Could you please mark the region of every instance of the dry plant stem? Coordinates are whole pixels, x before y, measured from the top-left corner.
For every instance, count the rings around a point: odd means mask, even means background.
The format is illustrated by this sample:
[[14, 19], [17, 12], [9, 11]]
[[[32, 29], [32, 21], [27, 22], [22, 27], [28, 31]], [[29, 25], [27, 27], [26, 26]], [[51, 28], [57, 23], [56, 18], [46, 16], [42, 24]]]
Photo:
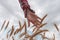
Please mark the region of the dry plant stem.
[[42, 18], [41, 22], [42, 24], [43, 20], [47, 17], [47, 14]]
[[36, 29], [36, 26], [33, 30], [33, 33]]
[[18, 33], [20, 30], [21, 29], [16, 29], [16, 32], [15, 30], [14, 35]]
[[59, 30], [57, 24], [54, 24], [54, 25], [58, 32], [59, 32]]
[[55, 35], [53, 33], [54, 38], [52, 39], [55, 40]]
[[25, 34], [24, 32], [21, 36], [25, 35], [25, 39], [26, 38], [27, 32], [27, 27], [26, 29], [27, 25], [26, 27], [26, 22], [24, 22], [25, 26], [24, 24], [25, 28]]
[[39, 34], [41, 35], [43, 40], [45, 39], [49, 39], [46, 37], [45, 36], [45, 31], [43, 34]]
[[31, 36], [29, 40], [33, 40], [33, 38]]
[[21, 29], [21, 22], [19, 20], [19, 26]]
[[6, 36], [8, 40], [8, 33]]
[[5, 30], [6, 30], [9, 24], [9, 20], [6, 25]]
[[14, 33], [14, 35], [18, 33], [19, 31], [20, 33], [25, 26], [25, 22], [24, 24], [21, 28], [17, 29], [16, 30]]
[[38, 29], [35, 31], [37, 31], [45, 25], [48, 23], [43, 23], [45, 24], [40, 24], [40, 27], [36, 28], [35, 27], [33, 30], [33, 33], [35, 29]]
[[12, 31], [11, 29], [10, 37], [14, 32], [14, 26], [12, 26]]
[[1, 30], [2, 30], [6, 22], [6, 19], [3, 23]]
[[49, 31], [47, 30], [40, 30], [36, 32], [32, 34], [33, 35], [29, 38], [32, 39], [34, 39], [32, 38], [39, 34], [43, 32]]
[[25, 24], [25, 37], [26, 39], [27, 30], [26, 21]]
[[40, 30], [38, 31], [34, 33], [33, 33], [32, 37], [34, 37], [40, 33], [48, 31], [49, 30]]
[[28, 33], [22, 32], [24, 33], [20, 34], [19, 38], [20, 36], [20, 38], [25, 35], [26, 35], [25, 38], [30, 38], [31, 37]]
[[25, 32], [23, 33], [19, 36], [20, 38], [25, 35]]
[[14, 40], [14, 37], [12, 37], [12, 40]]
[[27, 32], [26, 37], [27, 38], [31, 37]]
[[11, 29], [7, 32], [8, 34], [11, 30]]

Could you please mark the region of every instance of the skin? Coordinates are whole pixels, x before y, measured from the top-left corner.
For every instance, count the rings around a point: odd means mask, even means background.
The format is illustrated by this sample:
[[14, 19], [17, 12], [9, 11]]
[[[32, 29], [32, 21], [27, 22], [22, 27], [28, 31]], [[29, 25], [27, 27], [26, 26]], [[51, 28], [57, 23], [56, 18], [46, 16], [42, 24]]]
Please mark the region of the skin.
[[[27, 2], [20, 6], [24, 6], [20, 8], [22, 8], [25, 15], [25, 19], [26, 17], [28, 21], [28, 28], [30, 25], [30, 21], [34, 26], [39, 27], [40, 25], [41, 18], [39, 18], [36, 14], [35, 16], [35, 11], [32, 10], [29, 5], [27, 1], [28, 0], [23, 0], [23, 1]], [[22, 0], [19, 0], [19, 3], [24, 3], [20, 1]], [[39, 19], [39, 20], [38, 21], [38, 19]]]

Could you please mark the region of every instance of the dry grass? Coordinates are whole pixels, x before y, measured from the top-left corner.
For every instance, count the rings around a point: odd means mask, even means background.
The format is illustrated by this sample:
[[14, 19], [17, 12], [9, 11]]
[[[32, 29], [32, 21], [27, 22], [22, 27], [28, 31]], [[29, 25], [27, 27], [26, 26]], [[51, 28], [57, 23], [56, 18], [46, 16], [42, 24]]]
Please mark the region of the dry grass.
[[25, 22], [24, 25], [22, 27], [18, 26], [21, 28], [17, 29], [16, 30], [14, 33], [14, 35], [18, 33], [19, 31], [20, 33], [25, 26]]
[[[47, 23], [42, 23], [44, 20], [46, 18], [47, 14], [42, 19], [41, 21], [40, 27], [37, 28], [36, 27], [33, 29], [33, 32], [32, 32], [34, 34], [30, 35], [30, 34], [28, 34], [28, 32], [27, 32], [27, 26], [26, 26], [26, 22], [24, 22], [23, 27], [20, 21], [19, 21], [19, 28], [16, 29], [16, 30], [14, 29], [14, 26], [12, 26], [12, 29], [8, 31], [6, 36], [8, 40], [9, 37], [12, 37], [12, 40], [15, 40], [14, 37], [17, 33], [22, 32], [23, 28], [25, 29], [25, 32], [22, 33], [19, 35], [19, 38], [22, 38], [23, 36], [26, 36], [23, 38], [23, 40], [28, 40], [29, 39], [29, 40], [38, 40], [33, 37], [37, 36], [37, 35], [41, 35], [43, 39], [43, 40], [46, 39], [50, 40], [49, 38], [45, 37], [45, 33], [50, 31], [46, 29], [46, 30], [42, 30], [40, 28], [44, 27]], [[2, 31], [2, 29], [4, 28], [4, 25], [5, 25], [6, 20], [3, 23], [1, 30]], [[6, 25], [6, 23], [5, 30], [6, 30], [9, 24], [9, 20]], [[56, 24], [54, 24], [55, 28], [57, 29], [58, 32], [59, 30]], [[53, 34], [53, 37], [52, 40], [55, 40], [55, 34]], [[8, 33], [10, 33], [10, 35]], [[43, 33], [42, 35], [41, 33]], [[11, 35], [14, 35], [14, 36]], [[34, 25], [33, 25], [34, 26]], [[37, 29], [37, 30], [36, 29]], [[15, 31], [14, 30], [15, 30]], [[36, 30], [36, 31], [35, 30]], [[35, 31], [35, 32], [34, 32]], [[26, 39], [27, 38], [27, 39]]]
[[6, 25], [5, 30], [6, 30], [9, 24], [9, 20]]
[[14, 32], [14, 27], [13, 25], [11, 30], [10, 37]]
[[6, 20], [5, 20], [2, 25], [1, 30], [3, 29], [6, 22]]

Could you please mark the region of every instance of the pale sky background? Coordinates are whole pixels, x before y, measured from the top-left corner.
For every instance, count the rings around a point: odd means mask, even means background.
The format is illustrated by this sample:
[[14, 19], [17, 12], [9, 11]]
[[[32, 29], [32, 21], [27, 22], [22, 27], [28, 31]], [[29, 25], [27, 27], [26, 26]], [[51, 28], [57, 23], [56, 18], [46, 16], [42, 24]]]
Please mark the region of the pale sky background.
[[[53, 25], [53, 23], [57, 23], [59, 30], [60, 28], [60, 0], [28, 0], [29, 4], [30, 4], [31, 8], [32, 9], [36, 12], [36, 16], [37, 15], [40, 17], [42, 17], [46, 14], [48, 14], [47, 19], [46, 17], [45, 22], [49, 23], [42, 29], [49, 29], [51, 31], [48, 33], [47, 33], [49, 37], [49, 34], [52, 33], [50, 34], [55, 33], [56, 37], [56, 40], [60, 40], [60, 30], [58, 33], [56, 30]], [[9, 28], [7, 29], [8, 31], [11, 27], [13, 23], [15, 27], [15, 29], [18, 25], [18, 20], [20, 20], [23, 25], [24, 20], [27, 20], [24, 18], [24, 14], [22, 10], [18, 1], [19, 0], [0, 0], [0, 29], [4, 20], [5, 20], [9, 21], [8, 20], [10, 21]], [[7, 33], [3, 31], [5, 30], [1, 31], [3, 32], [0, 32], [0, 40], [2, 40], [2, 38], [5, 38], [5, 40], [6, 40], [6, 39], [4, 35]], [[42, 39], [37, 39], [40, 40]], [[50, 36], [51, 38], [51, 35]]]

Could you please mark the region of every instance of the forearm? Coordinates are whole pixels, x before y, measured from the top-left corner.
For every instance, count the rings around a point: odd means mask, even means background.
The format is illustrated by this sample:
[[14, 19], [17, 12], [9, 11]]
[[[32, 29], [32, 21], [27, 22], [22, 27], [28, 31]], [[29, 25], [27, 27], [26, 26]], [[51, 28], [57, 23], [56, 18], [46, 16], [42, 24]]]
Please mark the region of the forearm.
[[19, 2], [21, 6], [21, 7], [24, 11], [25, 9], [30, 7], [27, 1], [28, 0], [19, 0]]
[[27, 10], [29, 10], [28, 14], [30, 12], [35, 13], [30, 7], [27, 0], [19, 0], [19, 4], [20, 3], [22, 9], [23, 9], [25, 16], [26, 19], [27, 15]]

